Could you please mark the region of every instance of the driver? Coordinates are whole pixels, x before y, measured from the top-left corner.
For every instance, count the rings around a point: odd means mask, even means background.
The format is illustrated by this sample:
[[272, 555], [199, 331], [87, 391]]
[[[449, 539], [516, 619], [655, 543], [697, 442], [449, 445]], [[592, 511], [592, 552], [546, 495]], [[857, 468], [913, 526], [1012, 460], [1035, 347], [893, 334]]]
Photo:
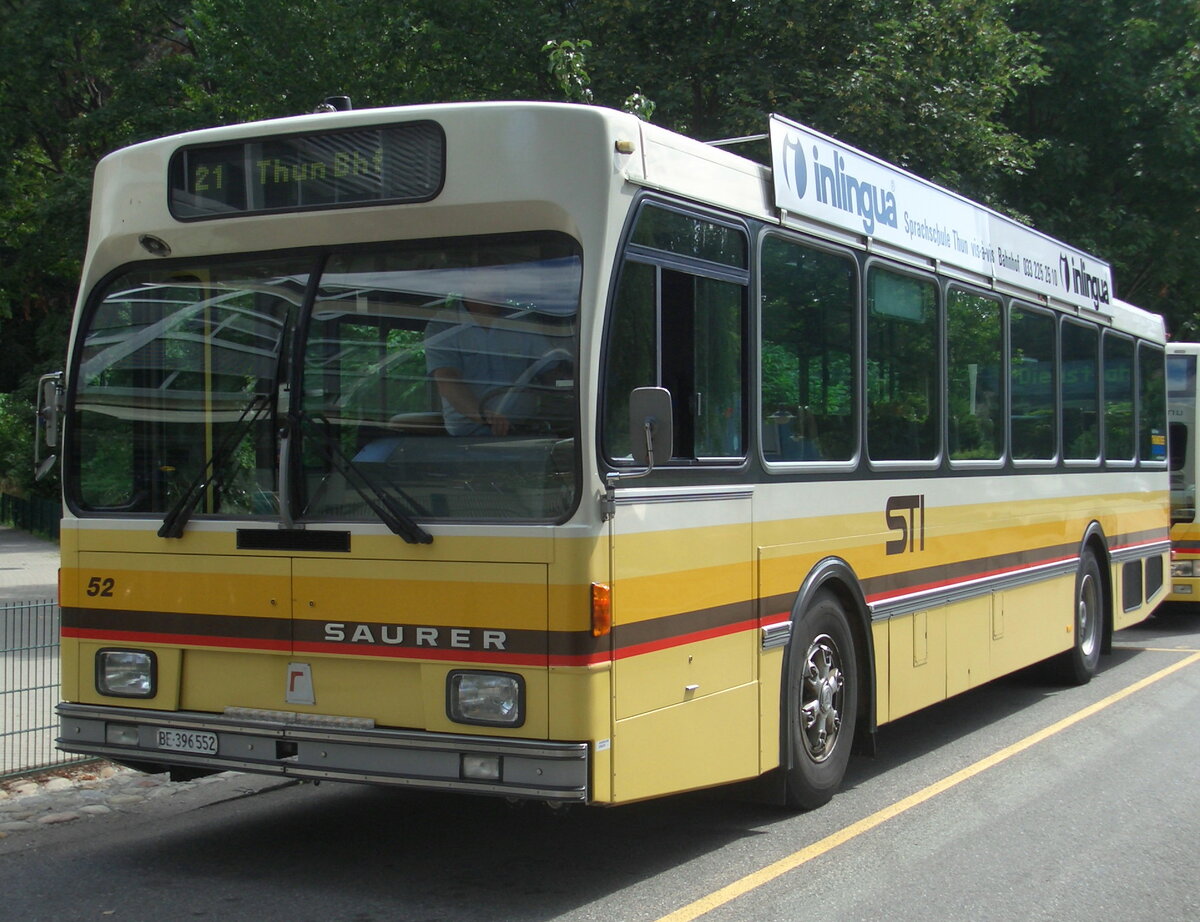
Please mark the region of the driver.
[[544, 336], [536, 331], [530, 321], [514, 318], [511, 309], [496, 304], [453, 297], [426, 327], [425, 336], [426, 365], [436, 384], [441, 400], [445, 426], [450, 435], [508, 435], [514, 421], [528, 418], [534, 410], [535, 396], [531, 391], [509, 391], [521, 375], [550, 345]]

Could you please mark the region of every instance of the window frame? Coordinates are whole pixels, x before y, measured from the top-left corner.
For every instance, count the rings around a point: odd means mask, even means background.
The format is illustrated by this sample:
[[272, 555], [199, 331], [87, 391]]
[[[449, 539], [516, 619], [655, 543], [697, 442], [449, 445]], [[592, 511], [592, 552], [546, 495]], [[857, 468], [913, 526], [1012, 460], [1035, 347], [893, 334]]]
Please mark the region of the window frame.
[[[855, 251], [814, 238], [768, 226], [759, 234], [754, 251], [755, 263], [754, 305], [751, 311], [754, 343], [752, 359], [755, 372], [752, 383], [752, 409], [758, 460], [766, 471], [782, 473], [800, 471], [816, 473], [853, 472], [859, 468], [865, 456], [865, 427], [863, 412], [865, 408], [864, 313], [864, 271]], [[762, 359], [763, 333], [763, 248], [769, 237], [818, 252], [846, 259], [853, 270], [853, 286], [851, 364], [854, 377], [852, 399], [853, 403], [854, 449], [849, 460], [791, 460], [769, 459], [765, 454]]]
[[1142, 369], [1143, 353], [1151, 351], [1158, 354], [1162, 386], [1161, 413], [1159, 419], [1161, 433], [1164, 440], [1168, 439], [1169, 426], [1166, 366], [1166, 347], [1141, 338], [1135, 338], [1136, 371], [1135, 404], [1135, 451], [1139, 468], [1149, 470], [1161, 470], [1169, 468], [1169, 445], [1165, 440], [1163, 457], [1159, 459], [1142, 457], [1142, 437], [1144, 400], [1142, 391], [1144, 380]]
[[[942, 358], [944, 380], [945, 406], [944, 411], [945, 431], [943, 436], [945, 457], [950, 471], [1003, 471], [1010, 460], [1009, 427], [1009, 405], [1010, 384], [1008, 372], [1008, 301], [1001, 294], [974, 287], [953, 279], [946, 282], [943, 293], [943, 326], [944, 354]], [[950, 397], [950, 380], [951, 370], [950, 301], [955, 292], [992, 301], [997, 307], [1000, 344], [999, 355], [999, 382], [1000, 392], [997, 412], [1000, 416], [999, 451], [997, 458], [979, 459], [954, 458], [951, 449], [949, 428], [951, 424]]]
[[[1137, 371], [1136, 367], [1138, 343], [1142, 341], [1135, 335], [1119, 330], [1108, 328], [1102, 330], [1101, 343], [1101, 403], [1103, 416], [1102, 437], [1102, 467], [1106, 469], [1127, 470], [1136, 468], [1138, 449], [1137, 422]], [[1107, 363], [1106, 344], [1111, 339], [1121, 340], [1132, 346], [1132, 361], [1130, 373], [1133, 377], [1130, 396], [1131, 403], [1132, 457], [1113, 458], [1110, 451], [1109, 444]]]
[[[1007, 413], [1006, 417], [1007, 445], [1010, 463], [1015, 470], [1028, 470], [1032, 469], [1053, 470], [1062, 466], [1062, 420], [1060, 386], [1061, 371], [1059, 367], [1060, 353], [1059, 317], [1061, 312], [1014, 298], [1009, 300], [1006, 312], [1005, 335], [1006, 345]], [[1052, 410], [1055, 427], [1052, 456], [1046, 458], [1018, 458], [1016, 452], [1016, 443], [1012, 426], [1015, 406], [1015, 391], [1012, 378], [1014, 347], [1012, 332], [1012, 321], [1016, 310], [1050, 319], [1055, 339], [1050, 351], [1050, 366], [1055, 377], [1050, 386], [1053, 400]]]
[[[1062, 315], [1059, 322], [1058, 339], [1058, 381], [1059, 429], [1060, 457], [1064, 466], [1073, 469], [1102, 468], [1105, 463], [1103, 436], [1104, 417], [1103, 386], [1102, 328], [1097, 324], [1067, 315]], [[1097, 376], [1095, 392], [1097, 415], [1097, 445], [1095, 457], [1073, 457], [1068, 451], [1066, 426], [1065, 381], [1065, 331], [1070, 327], [1089, 330], [1095, 334], [1095, 367]]]
[[[655, 273], [655, 380], [661, 387], [663, 369], [661, 337], [663, 319], [661, 274], [665, 271], [738, 286], [742, 292], [741, 317], [742, 347], [740, 361], [742, 412], [739, 454], [726, 456], [675, 456], [655, 460], [655, 470], [724, 469], [745, 469], [751, 455], [750, 440], [756, 437], [756, 430], [750, 420], [753, 404], [751, 369], [754, 333], [752, 291], [753, 239], [747, 223], [736, 216], [647, 194], [632, 206], [614, 260], [614, 271], [605, 305], [597, 377], [598, 383], [595, 448], [600, 471], [620, 471], [638, 467], [637, 462], [629, 457], [616, 458], [609, 454], [610, 357], [613, 347], [616, 306], [630, 264], [649, 266]], [[647, 246], [633, 241], [639, 218], [649, 207], [728, 229], [742, 235], [745, 267], [740, 268], [706, 259]]]
[[[946, 458], [946, 434], [947, 416], [945, 390], [946, 347], [945, 300], [942, 279], [934, 271], [927, 272], [901, 262], [874, 257], [866, 260], [862, 270], [859, 305], [861, 352], [860, 356], [861, 376], [861, 457], [869, 471], [894, 471], [899, 470], [933, 472], [940, 470]], [[870, 435], [871, 431], [870, 390], [870, 280], [872, 271], [877, 269], [932, 285], [935, 297], [933, 354], [937, 361], [935, 389], [938, 398], [930, 403], [937, 417], [934, 429], [937, 444], [932, 458], [910, 459], [876, 459], [871, 457]]]

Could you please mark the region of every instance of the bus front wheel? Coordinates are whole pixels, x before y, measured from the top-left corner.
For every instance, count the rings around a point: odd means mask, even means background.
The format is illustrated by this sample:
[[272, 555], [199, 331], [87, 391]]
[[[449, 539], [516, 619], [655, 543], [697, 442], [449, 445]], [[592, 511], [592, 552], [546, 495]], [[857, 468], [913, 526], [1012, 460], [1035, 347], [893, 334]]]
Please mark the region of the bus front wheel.
[[789, 806], [804, 809], [813, 809], [829, 801], [840, 785], [846, 769], [855, 732], [859, 688], [856, 653], [849, 621], [841, 604], [831, 592], [820, 591], [800, 618], [793, 624], [788, 653], [785, 718], [787, 800]]

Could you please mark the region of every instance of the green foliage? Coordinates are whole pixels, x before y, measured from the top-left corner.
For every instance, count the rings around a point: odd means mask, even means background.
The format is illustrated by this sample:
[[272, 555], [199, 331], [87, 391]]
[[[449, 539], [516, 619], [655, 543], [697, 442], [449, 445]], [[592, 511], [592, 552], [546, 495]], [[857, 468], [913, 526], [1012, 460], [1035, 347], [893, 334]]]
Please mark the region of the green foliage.
[[[699, 138], [761, 134], [772, 111], [799, 119], [1009, 213], [1028, 216], [1039, 227], [1114, 262], [1119, 295], [1166, 314], [1177, 338], [1200, 338], [1200, 274], [1194, 269], [1200, 231], [1200, 0], [738, 0], [592, 0], [588, 3], [517, 0], [361, 0], [346, 4], [297, 4], [288, 0], [0, 0], [0, 146], [0, 332], [7, 361], [0, 377], [0, 393], [63, 363], [66, 331], [84, 248], [92, 170], [104, 153], [138, 140], [205, 125], [303, 113], [331, 94], [349, 94], [357, 107], [454, 100], [555, 99], [611, 105]], [[765, 158], [764, 144], [742, 152]]]
[[1175, 339], [1200, 339], [1196, 308], [1200, 305], [1200, 281], [1194, 255], [1200, 242], [1200, 8], [1198, 0], [1100, 0], [1082, 5], [1049, 0], [1025, 0], [1015, 6], [1013, 20], [1017, 27], [1038, 34], [1049, 74], [1041, 83], [1024, 88], [1005, 111], [1006, 121], [1039, 146], [1033, 168], [1025, 175], [1005, 178], [1004, 197], [1046, 231], [1089, 249], [1114, 264], [1118, 295], [1166, 316]]
[[585, 68], [585, 58], [586, 50], [591, 47], [591, 42], [585, 39], [580, 41], [564, 40], [547, 42], [543, 47], [549, 58], [548, 68], [565, 98], [572, 101], [588, 103], [592, 102], [591, 79]]
[[10, 394], [0, 394], [0, 470], [6, 473], [0, 480], [0, 491], [16, 493], [21, 492], [24, 485], [20, 480], [20, 474], [32, 469], [32, 458], [25, 453], [30, 444], [28, 432], [33, 422], [33, 408], [18, 396]]

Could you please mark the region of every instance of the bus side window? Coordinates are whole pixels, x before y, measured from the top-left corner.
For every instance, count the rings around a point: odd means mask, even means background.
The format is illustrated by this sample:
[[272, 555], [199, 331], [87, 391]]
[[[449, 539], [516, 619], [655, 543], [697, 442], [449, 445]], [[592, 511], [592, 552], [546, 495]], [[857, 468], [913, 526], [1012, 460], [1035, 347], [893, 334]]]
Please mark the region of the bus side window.
[[1060, 388], [1063, 419], [1063, 451], [1065, 459], [1092, 460], [1099, 458], [1099, 328], [1064, 320], [1061, 330], [1061, 362], [1062, 376]]
[[744, 232], [648, 204], [640, 213], [613, 304], [605, 350], [602, 441], [605, 456], [616, 461], [631, 460], [627, 420], [629, 395], [636, 387], [659, 386], [671, 391], [674, 420], [673, 458], [685, 460], [739, 458], [746, 452], [744, 415], [746, 298]]
[[1002, 454], [1004, 429], [1003, 416], [1002, 331], [1000, 302], [993, 298], [953, 288], [947, 299], [948, 400], [949, 408], [949, 451], [951, 460], [999, 460]]
[[874, 267], [868, 274], [867, 346], [868, 452], [872, 461], [930, 461], [937, 457], [940, 446], [940, 410], [938, 310], [937, 286], [930, 280]]
[[622, 268], [622, 276], [609, 320], [610, 329], [606, 349], [606, 371], [604, 379], [603, 444], [605, 456], [615, 460], [633, 459], [629, 441], [628, 414], [630, 393], [636, 388], [657, 385], [658, 326], [657, 321], [657, 268], [643, 263], [626, 261]]
[[1133, 409], [1134, 385], [1134, 341], [1125, 336], [1105, 331], [1102, 342], [1103, 361], [1104, 427], [1104, 452], [1106, 461], [1122, 460], [1131, 462], [1135, 456], [1134, 416]]
[[846, 461], [856, 453], [858, 428], [855, 410], [855, 326], [857, 275], [854, 259], [773, 236], [764, 239], [761, 260], [761, 345], [762, 365], [761, 392], [763, 453], [766, 461]]
[[1145, 343], [1138, 344], [1139, 411], [1138, 415], [1139, 447], [1139, 461], [1163, 462], [1167, 460], [1166, 431], [1166, 383], [1164, 351], [1159, 347]]
[[1013, 459], [1052, 461], [1057, 455], [1058, 423], [1056, 404], [1057, 377], [1055, 363], [1056, 341], [1056, 324], [1053, 315], [1013, 305], [1010, 315], [1011, 354], [1010, 363], [1011, 405], [1010, 419]]
[[737, 457], [743, 454], [742, 395], [743, 367], [743, 286], [665, 269], [661, 271], [662, 296], [661, 385], [672, 393], [675, 425], [674, 457], [695, 458]]

